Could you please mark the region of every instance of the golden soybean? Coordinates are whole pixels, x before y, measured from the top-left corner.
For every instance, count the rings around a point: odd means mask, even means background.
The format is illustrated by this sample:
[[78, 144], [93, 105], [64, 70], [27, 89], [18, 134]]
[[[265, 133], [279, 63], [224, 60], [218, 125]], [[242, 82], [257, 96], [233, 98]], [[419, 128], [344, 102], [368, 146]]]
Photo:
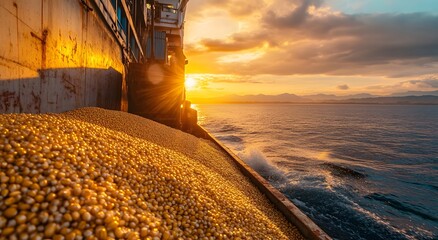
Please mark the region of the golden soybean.
[[192, 238], [245, 239], [249, 238], [262, 239], [270, 238], [281, 239], [302, 238], [297, 232], [269, 203], [238, 170], [229, 159], [209, 142], [130, 114], [93, 108], [87, 108], [60, 115], [44, 115], [18, 114], [0, 115], [0, 153], [1, 157], [0, 188], [0, 230], [0, 238], [7, 237], [29, 239], [122, 239], [167, 239]]

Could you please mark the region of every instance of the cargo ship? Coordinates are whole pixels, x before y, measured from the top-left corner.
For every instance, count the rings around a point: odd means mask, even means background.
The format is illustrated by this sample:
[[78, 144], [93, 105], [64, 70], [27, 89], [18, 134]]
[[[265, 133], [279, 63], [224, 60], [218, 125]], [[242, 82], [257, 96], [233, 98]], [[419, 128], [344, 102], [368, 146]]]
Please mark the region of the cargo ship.
[[94, 107], [131, 113], [211, 141], [225, 154], [231, 158], [240, 170], [272, 203], [307, 239], [331, 239], [326, 234], [285, 197], [255, 172], [197, 123], [197, 114], [186, 97], [184, 85], [186, 58], [183, 51], [184, 41], [184, 19], [188, 0], [70, 0], [66, 1], [50, 0], [5, 0], [0, 2], [0, 17], [2, 24], [0, 28], [0, 113], [31, 113], [36, 114], [65, 112], [86, 107]]

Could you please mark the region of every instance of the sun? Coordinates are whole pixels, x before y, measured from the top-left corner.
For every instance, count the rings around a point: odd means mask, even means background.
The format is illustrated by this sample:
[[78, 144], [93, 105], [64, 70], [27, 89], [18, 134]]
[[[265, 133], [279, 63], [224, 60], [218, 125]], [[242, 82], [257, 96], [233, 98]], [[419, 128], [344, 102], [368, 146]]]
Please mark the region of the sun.
[[194, 78], [190, 77], [187, 77], [185, 80], [185, 86], [187, 90], [192, 90], [196, 87], [197, 83], [197, 82]]

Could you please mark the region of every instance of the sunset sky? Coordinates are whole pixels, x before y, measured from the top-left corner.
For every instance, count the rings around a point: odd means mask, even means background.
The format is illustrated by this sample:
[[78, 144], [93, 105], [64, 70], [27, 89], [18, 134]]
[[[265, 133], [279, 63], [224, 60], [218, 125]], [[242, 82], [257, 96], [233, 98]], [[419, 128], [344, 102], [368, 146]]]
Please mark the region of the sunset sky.
[[187, 78], [192, 84], [188, 91], [188, 98], [214, 97], [232, 94], [244, 95], [249, 94], [272, 94], [291, 93], [301, 95], [320, 93], [342, 95], [365, 93], [384, 95], [396, 92], [438, 90], [438, 0], [363, 0], [359, 1], [341, 0], [254, 0], [250, 1], [236, 0], [189, 0], [185, 28], [185, 54], [189, 60], [187, 67]]

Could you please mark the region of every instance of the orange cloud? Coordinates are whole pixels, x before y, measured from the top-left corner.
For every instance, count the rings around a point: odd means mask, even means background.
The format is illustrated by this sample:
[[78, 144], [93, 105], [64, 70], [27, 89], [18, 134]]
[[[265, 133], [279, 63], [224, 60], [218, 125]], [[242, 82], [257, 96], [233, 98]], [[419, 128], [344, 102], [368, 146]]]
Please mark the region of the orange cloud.
[[[383, 75], [390, 76], [400, 68], [409, 68], [413, 71], [403, 73], [404, 75], [434, 73], [438, 63], [438, 32], [436, 28], [438, 24], [438, 16], [423, 13], [409, 14], [374, 14], [348, 15], [339, 13], [327, 14], [311, 14], [311, 8], [315, 13], [322, 4], [321, 0], [297, 0], [292, 2], [289, 12], [278, 14], [270, 7], [259, 10], [263, 17], [254, 19], [253, 25], [258, 26], [257, 31], [238, 32], [219, 39], [205, 38], [196, 43], [206, 52], [240, 52], [258, 47], [267, 42], [270, 47], [262, 58], [246, 61], [236, 66], [236, 61], [229, 66], [222, 66], [223, 70], [235, 73], [249, 74], [252, 70], [254, 74], [337, 74]], [[213, 61], [217, 63], [224, 63], [219, 61]]]
[[[350, 15], [331, 10], [323, 0], [264, 0], [262, 5], [257, 5], [260, 1], [245, 2], [234, 0], [217, 1], [207, 0], [191, 0], [192, 12], [188, 11], [186, 29], [198, 34], [196, 38], [186, 38], [185, 52], [190, 62], [187, 68], [188, 73], [229, 74], [236, 76], [290, 76], [291, 79], [301, 75], [348, 76], [369, 77], [378, 82], [382, 79], [394, 78], [413, 79], [420, 75], [438, 74], [438, 15], [423, 13], [397, 14], [362, 14]], [[200, 22], [210, 22], [208, 26], [203, 25], [198, 29], [190, 29], [190, 20]], [[334, 90], [333, 86], [341, 86], [339, 82], [333, 82], [324, 88]], [[349, 91], [355, 91], [354, 84], [348, 82]], [[418, 88], [418, 84], [410, 87]], [[215, 34], [218, 29], [221, 34]]]

